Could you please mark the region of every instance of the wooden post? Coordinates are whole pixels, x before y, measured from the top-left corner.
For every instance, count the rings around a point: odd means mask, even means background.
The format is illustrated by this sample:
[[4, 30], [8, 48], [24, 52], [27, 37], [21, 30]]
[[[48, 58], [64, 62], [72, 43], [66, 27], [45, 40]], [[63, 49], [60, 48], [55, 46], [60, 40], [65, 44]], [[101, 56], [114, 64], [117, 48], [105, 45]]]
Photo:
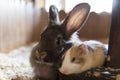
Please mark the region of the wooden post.
[[120, 68], [120, 0], [113, 0], [112, 16], [111, 25], [110, 33], [109, 44], [109, 48], [108, 52], [111, 57], [111, 59], [107, 66], [109, 66], [115, 68]]

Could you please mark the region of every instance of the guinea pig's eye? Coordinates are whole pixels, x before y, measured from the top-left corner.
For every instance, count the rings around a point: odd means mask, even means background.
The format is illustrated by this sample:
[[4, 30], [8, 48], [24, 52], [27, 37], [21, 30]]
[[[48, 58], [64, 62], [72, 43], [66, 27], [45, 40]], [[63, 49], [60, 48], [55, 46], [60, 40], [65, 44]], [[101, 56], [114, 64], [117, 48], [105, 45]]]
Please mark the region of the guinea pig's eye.
[[73, 57], [71, 61], [72, 62], [74, 62], [76, 59], [76, 57]]

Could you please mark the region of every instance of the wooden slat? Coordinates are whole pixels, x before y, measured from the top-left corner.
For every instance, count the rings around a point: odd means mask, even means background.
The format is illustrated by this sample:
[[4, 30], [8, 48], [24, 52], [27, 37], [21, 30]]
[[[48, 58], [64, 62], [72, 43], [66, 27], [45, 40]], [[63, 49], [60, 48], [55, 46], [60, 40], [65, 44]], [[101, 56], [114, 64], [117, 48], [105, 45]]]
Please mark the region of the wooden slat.
[[111, 59], [108, 65], [109, 66], [116, 68], [120, 68], [120, 0], [113, 0], [112, 16], [112, 19], [110, 32], [109, 47], [109, 51], [108, 52], [111, 57]]
[[47, 25], [48, 14], [47, 13], [45, 10], [46, 9], [41, 9], [35, 6], [30, 2], [26, 4], [25, 2], [21, 0], [22, 1], [16, 0], [0, 0], [0, 52], [9, 52], [9, 51], [19, 47], [23, 45], [25, 45], [34, 41], [40, 40], [39, 39], [39, 35], [40, 33], [43, 29], [45, 25]]

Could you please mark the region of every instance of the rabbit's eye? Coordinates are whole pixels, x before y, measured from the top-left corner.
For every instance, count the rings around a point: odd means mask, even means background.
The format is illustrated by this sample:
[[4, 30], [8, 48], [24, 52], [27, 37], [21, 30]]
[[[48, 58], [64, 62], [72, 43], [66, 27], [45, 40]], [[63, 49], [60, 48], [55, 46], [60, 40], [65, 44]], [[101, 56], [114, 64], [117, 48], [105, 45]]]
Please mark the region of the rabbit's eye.
[[63, 40], [61, 35], [58, 35], [57, 39], [56, 40], [56, 44], [58, 45], [62, 45], [64, 41]]
[[60, 45], [61, 38], [59, 36], [56, 41], [56, 44], [59, 45]]

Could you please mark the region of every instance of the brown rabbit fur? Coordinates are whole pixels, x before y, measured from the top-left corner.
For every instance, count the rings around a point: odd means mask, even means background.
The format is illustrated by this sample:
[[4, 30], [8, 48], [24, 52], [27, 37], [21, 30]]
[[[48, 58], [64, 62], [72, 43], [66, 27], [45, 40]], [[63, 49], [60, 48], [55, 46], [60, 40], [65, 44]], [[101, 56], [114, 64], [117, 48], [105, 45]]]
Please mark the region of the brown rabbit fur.
[[[39, 42], [34, 48], [32, 51], [30, 59], [31, 64], [34, 69], [35, 76], [39, 77], [40, 78], [44, 78], [50, 80], [58, 80], [60, 79], [56, 79], [56, 69], [59, 69], [55, 66], [57, 66], [60, 60], [59, 59], [60, 56], [62, 52], [66, 50], [72, 46], [69, 44], [75, 44], [75, 43], [79, 44], [80, 42], [80, 41], [76, 33], [77, 33], [78, 30], [81, 29], [81, 28], [87, 17], [89, 13], [90, 9], [90, 8], [89, 4], [85, 3], [81, 3], [74, 7], [71, 11], [66, 17], [64, 20], [65, 21], [60, 22], [59, 17], [58, 9], [53, 5], [50, 6], [49, 13], [49, 23], [45, 30], [41, 33], [39, 40]], [[59, 73], [58, 71], [57, 73]], [[69, 78], [68, 80], [70, 80]]]

